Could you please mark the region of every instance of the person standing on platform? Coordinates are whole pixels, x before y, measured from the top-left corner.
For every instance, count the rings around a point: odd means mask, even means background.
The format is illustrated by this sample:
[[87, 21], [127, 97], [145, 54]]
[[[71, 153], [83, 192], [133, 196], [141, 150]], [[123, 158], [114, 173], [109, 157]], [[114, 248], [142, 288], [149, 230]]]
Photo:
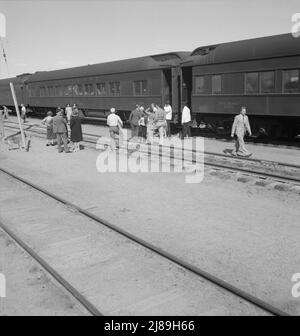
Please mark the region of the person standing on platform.
[[145, 141], [147, 137], [147, 133], [146, 120], [147, 119], [146, 116], [145, 110], [143, 106], [141, 106], [140, 109], [141, 113], [142, 111], [142, 116], [139, 121], [139, 136], [141, 137], [142, 141]]
[[232, 139], [236, 135], [236, 139], [235, 148], [232, 153], [233, 156], [238, 156], [249, 157], [253, 154], [246, 149], [244, 139], [246, 133], [247, 131], [251, 137], [252, 134], [251, 129], [248, 117], [246, 114], [246, 108], [241, 106], [241, 110], [239, 115], [235, 116], [234, 121], [232, 126], [231, 135]]
[[73, 151], [76, 152], [80, 151], [80, 143], [83, 139], [82, 133], [81, 118], [79, 117], [79, 113], [77, 108], [73, 110], [70, 120], [71, 138], [72, 143], [73, 141], [74, 147]]
[[58, 152], [60, 153], [63, 151], [61, 147], [62, 143], [63, 143], [65, 153], [70, 153], [68, 146], [67, 129], [67, 123], [65, 119], [63, 118], [63, 114], [61, 110], [59, 110], [56, 115], [53, 119], [53, 133], [56, 135]]
[[169, 102], [166, 102], [165, 106], [164, 104], [164, 110], [166, 113], [166, 124], [167, 122], [166, 131], [166, 135], [167, 137], [171, 137], [171, 128], [172, 112], [172, 108]]
[[132, 131], [132, 135], [131, 138], [134, 138], [139, 136], [139, 121], [143, 115], [139, 107], [136, 107], [131, 113], [129, 117], [129, 122], [131, 126]]
[[152, 144], [153, 143], [154, 129], [155, 110], [154, 104], [151, 104], [151, 107], [147, 108], [145, 111], [145, 113], [147, 117], [147, 142], [148, 144]]
[[166, 113], [162, 108], [157, 105], [155, 107], [155, 117], [154, 121], [155, 125], [155, 129], [157, 129], [159, 133], [160, 141], [158, 142], [162, 145], [165, 132], [166, 124]]
[[55, 136], [53, 130], [53, 113], [50, 111], [47, 112], [47, 116], [44, 120], [43, 118], [42, 124], [45, 125], [46, 125], [47, 131], [47, 142], [46, 146], [54, 146], [54, 142]]
[[24, 104], [21, 104], [21, 116], [23, 120], [24, 123], [26, 123], [26, 111], [27, 113], [26, 108]]
[[9, 119], [9, 110], [4, 104], [3, 107], [3, 115], [4, 119], [10, 120]]
[[182, 111], [181, 124], [182, 122], [182, 139], [184, 139], [187, 135], [187, 137], [191, 137], [190, 123], [191, 121], [191, 113], [189, 108], [188, 108], [187, 104], [185, 104]]
[[120, 141], [120, 130], [123, 126], [123, 123], [121, 119], [118, 115], [115, 114], [116, 112], [115, 108], [112, 107], [110, 110], [111, 113], [109, 115], [107, 119], [107, 124], [109, 127], [109, 131], [111, 139], [111, 150], [115, 150], [116, 148], [116, 136], [118, 136]]
[[67, 118], [67, 121], [70, 125], [70, 121], [72, 114], [73, 111], [71, 106], [69, 105], [71, 104], [67, 104], [65, 109], [65, 113]]

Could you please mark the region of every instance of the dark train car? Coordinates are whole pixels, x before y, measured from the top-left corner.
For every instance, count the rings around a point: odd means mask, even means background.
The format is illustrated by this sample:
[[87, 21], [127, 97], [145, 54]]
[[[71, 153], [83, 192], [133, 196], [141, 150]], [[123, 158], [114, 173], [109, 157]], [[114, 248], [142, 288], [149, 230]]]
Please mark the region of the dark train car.
[[203, 128], [209, 128], [218, 133], [229, 134], [232, 121], [232, 115], [238, 113], [241, 106], [245, 106], [249, 115], [254, 133], [274, 137], [294, 137], [300, 133], [300, 83], [299, 79], [300, 61], [300, 39], [296, 39], [290, 34], [279, 35], [197, 48], [182, 64], [182, 76], [183, 84], [182, 89], [183, 99], [190, 103], [197, 125]]
[[10, 83], [13, 83], [16, 95], [18, 102], [19, 105], [23, 103], [23, 104], [27, 104], [27, 91], [25, 81], [29, 78], [31, 74], [21, 74], [20, 76], [0, 80], [0, 106], [5, 105], [11, 109], [13, 110], [15, 109], [13, 100], [10, 87]]
[[28, 93], [28, 102], [32, 109], [37, 110], [43, 114], [49, 109], [53, 109], [59, 106], [63, 107], [68, 103], [72, 104], [76, 103], [82, 112], [83, 116], [89, 119], [104, 119], [110, 107], [115, 107], [123, 119], [127, 120], [130, 111], [138, 104], [145, 106], [149, 106], [152, 102], [162, 105], [168, 100], [171, 102], [175, 111], [180, 107], [178, 79], [180, 75], [179, 63], [191, 53], [183, 52], [174, 52], [165, 54], [135, 58], [125, 60], [79, 67], [53, 71], [38, 72], [34, 74], [26, 81]]

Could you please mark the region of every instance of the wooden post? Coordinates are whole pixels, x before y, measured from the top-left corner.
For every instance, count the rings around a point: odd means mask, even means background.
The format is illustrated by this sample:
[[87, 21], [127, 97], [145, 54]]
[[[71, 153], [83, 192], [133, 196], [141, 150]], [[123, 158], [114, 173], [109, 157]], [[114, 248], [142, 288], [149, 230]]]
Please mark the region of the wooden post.
[[10, 86], [13, 99], [17, 115], [19, 126], [21, 134], [21, 136], [24, 150], [26, 147], [26, 143], [24, 131], [21, 122], [21, 120], [19, 108], [14, 88], [13, 83], [10, 83]]

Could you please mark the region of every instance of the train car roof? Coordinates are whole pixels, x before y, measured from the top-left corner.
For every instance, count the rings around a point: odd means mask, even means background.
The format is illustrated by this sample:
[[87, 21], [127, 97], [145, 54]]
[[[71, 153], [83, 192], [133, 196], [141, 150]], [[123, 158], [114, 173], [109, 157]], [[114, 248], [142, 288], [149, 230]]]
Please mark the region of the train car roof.
[[280, 35], [276, 35], [258, 38], [224, 43], [200, 47], [194, 50], [181, 64], [183, 66], [193, 66], [242, 61], [247, 61], [259, 59], [272, 58], [287, 56], [300, 55], [300, 39], [295, 38], [290, 34], [284, 34]]
[[0, 85], [9, 85], [10, 82], [15, 83], [13, 84], [18, 83], [22, 83], [22, 80], [20, 78], [14, 77], [12, 77], [10, 78], [1, 79], [0, 81]]
[[16, 77], [12, 77], [8, 78], [0, 79], [0, 85], [6, 85], [10, 83], [11, 82], [15, 84], [21, 84], [33, 74], [30, 73], [26, 73], [18, 75]]
[[27, 82], [45, 81], [50, 80], [64, 79], [93, 76], [129, 72], [166, 68], [179, 64], [182, 60], [190, 54], [190, 52], [173, 52], [169, 53], [155, 55], [128, 59], [117, 61], [96, 64], [64, 69], [51, 71], [43, 71], [34, 73]]

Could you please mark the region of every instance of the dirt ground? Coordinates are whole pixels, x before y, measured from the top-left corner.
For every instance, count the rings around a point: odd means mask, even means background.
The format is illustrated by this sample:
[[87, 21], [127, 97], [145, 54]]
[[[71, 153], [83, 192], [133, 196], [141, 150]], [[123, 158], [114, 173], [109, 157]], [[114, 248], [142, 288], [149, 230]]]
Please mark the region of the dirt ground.
[[12, 151], [8, 152], [3, 144], [0, 150], [0, 165], [73, 202], [170, 252], [276, 306], [292, 314], [300, 315], [300, 301], [291, 296], [292, 285], [291, 278], [294, 273], [299, 273], [300, 257], [299, 241], [300, 237], [300, 208], [299, 195], [286, 192], [273, 190], [249, 184], [240, 183], [206, 174], [201, 184], [185, 184], [185, 173], [99, 173], [95, 167], [99, 152], [88, 149], [72, 154], [58, 154], [54, 147], [47, 148], [41, 139], [33, 138], [31, 152]]
[[46, 316], [70, 316], [87, 315], [87, 312], [72, 299], [70, 298], [68, 294], [45, 273], [36, 262], [0, 229], [0, 273], [4, 274], [6, 279], [6, 298], [0, 298], [0, 316]]

